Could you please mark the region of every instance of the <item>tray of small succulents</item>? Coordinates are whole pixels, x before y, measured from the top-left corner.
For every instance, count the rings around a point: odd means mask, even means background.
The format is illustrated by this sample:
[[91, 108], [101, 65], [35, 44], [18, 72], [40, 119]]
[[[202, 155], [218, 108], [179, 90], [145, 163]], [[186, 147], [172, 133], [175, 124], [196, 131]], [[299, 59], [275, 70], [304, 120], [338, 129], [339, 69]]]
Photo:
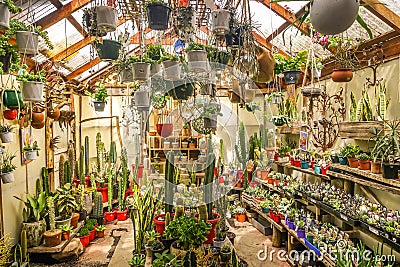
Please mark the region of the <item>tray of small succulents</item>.
[[[339, 228], [328, 223], [322, 223], [314, 219], [315, 215], [308, 211], [295, 209], [294, 207], [287, 210], [285, 223], [289, 229], [294, 231], [299, 239], [303, 240], [306, 247], [313, 251], [320, 257], [324, 252], [324, 258], [327, 258], [332, 261], [335, 261], [335, 266], [353, 266], [345, 263], [351, 263], [351, 258], [346, 257], [346, 255], [355, 255], [354, 252], [359, 251], [359, 255], [363, 255], [366, 248], [361, 241], [352, 240], [348, 234], [340, 230]], [[364, 266], [384, 266], [379, 264], [378, 263], [380, 258], [376, 253], [371, 251], [373, 255], [369, 261], [369, 264]]]

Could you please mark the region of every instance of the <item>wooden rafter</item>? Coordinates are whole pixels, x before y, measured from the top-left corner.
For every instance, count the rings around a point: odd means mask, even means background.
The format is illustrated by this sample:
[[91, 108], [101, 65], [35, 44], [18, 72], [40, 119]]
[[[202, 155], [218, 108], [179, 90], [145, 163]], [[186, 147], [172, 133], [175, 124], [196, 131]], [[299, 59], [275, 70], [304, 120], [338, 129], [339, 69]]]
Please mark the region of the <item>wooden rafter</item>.
[[375, 0], [362, 0], [361, 2], [368, 5], [364, 6], [372, 13], [391, 27], [395, 30], [395, 31], [400, 32], [400, 17], [385, 5], [380, 2], [381, 1]]
[[[274, 46], [259, 34], [257, 32], [253, 32], [253, 35], [256, 41], [257, 42], [264, 47], [270, 51], [273, 52], [272, 49], [273, 51]], [[285, 56], [288, 56], [288, 54], [284, 51], [278, 48], [278, 53], [279, 53]]]
[[101, 62], [101, 59], [98, 57], [94, 58], [96, 59], [91, 60], [87, 63], [78, 68], [74, 71], [68, 75], [67, 76], [67, 80], [70, 80], [80, 75], [91, 68], [95, 66]]
[[47, 15], [36, 22], [36, 26], [40, 26], [44, 29], [48, 28], [63, 19], [66, 18], [76, 11], [80, 9], [92, 1], [93, 0], [72, 0], [72, 1], [63, 6], [55, 11]]
[[[77, 20], [71, 15], [70, 15], [66, 17], [68, 21], [72, 24], [75, 29], [85, 37], [88, 35], [84, 30], [83, 28]], [[58, 9], [62, 8], [63, 6], [63, 4], [58, 0], [50, 0], [51, 3]]]

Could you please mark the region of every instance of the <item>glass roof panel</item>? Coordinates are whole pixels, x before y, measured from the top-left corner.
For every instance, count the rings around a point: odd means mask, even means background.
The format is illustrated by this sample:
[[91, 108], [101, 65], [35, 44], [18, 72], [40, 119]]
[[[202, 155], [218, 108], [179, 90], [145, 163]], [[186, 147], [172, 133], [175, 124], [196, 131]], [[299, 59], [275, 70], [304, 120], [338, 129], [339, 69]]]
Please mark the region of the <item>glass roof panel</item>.
[[386, 4], [386, 6], [399, 16], [400, 16], [400, 4], [399, 0], [380, 0], [381, 3]]
[[281, 25], [286, 21], [283, 19], [274, 12], [260, 2], [251, 1], [250, 4], [250, 8], [252, 15], [252, 20], [257, 30], [258, 31], [263, 34], [267, 37]]
[[[87, 63], [91, 60], [91, 45], [88, 45], [86, 46], [80, 50], [73, 56], [69, 58], [67, 63], [65, 64], [69, 69], [74, 70], [82, 66]], [[97, 56], [96, 52], [93, 56]]]
[[88, 78], [96, 73], [100, 70], [107, 66], [107, 65], [111, 63], [102, 61], [93, 67], [81, 74], [80, 76], [76, 77], [78, 80], [82, 81]]
[[[21, 21], [33, 23], [31, 22], [36, 21], [42, 18], [56, 10], [58, 9], [50, 2], [46, 0], [32, 0], [34, 1], [29, 1], [25, 3], [21, 6], [24, 10], [18, 14], [15, 14], [11, 16]], [[16, 4], [19, 5], [18, 1]]]

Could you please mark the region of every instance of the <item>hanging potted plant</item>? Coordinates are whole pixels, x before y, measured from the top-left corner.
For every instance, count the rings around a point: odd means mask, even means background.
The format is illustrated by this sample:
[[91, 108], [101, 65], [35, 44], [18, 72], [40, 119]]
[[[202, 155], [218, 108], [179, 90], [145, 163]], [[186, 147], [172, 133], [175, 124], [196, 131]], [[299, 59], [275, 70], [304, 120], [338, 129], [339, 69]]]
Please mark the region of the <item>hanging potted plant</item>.
[[229, 10], [223, 9], [217, 9], [212, 11], [211, 15], [212, 21], [211, 30], [217, 35], [225, 35], [229, 33], [230, 31], [231, 13]]
[[162, 64], [164, 72], [164, 79], [170, 81], [175, 81], [180, 79], [181, 73], [181, 67], [179, 59], [179, 57], [175, 55], [174, 56], [170, 55], [163, 55], [160, 60]]
[[213, 69], [220, 70], [225, 69], [226, 65], [228, 65], [229, 62], [231, 58], [231, 53], [230, 53], [227, 51], [220, 50], [212, 47], [211, 46], [207, 46], [206, 49], [208, 53], [208, 58], [211, 63], [212, 63], [211, 66]]
[[40, 149], [37, 144], [37, 141], [34, 141], [32, 145], [32, 146], [29, 144], [23, 148], [23, 151], [25, 155], [25, 159], [28, 160], [35, 160], [39, 156], [39, 152], [38, 152]]
[[284, 94], [282, 92], [276, 91], [278, 92], [272, 92], [271, 94], [267, 95], [266, 94], [266, 99], [268, 103], [275, 104], [280, 104], [284, 98]]
[[150, 75], [150, 69], [151, 65], [154, 61], [151, 59], [145, 54], [143, 55], [138, 56], [134, 57], [131, 57], [130, 60], [132, 62], [133, 78], [134, 80], [141, 81], [145, 81], [149, 79]]
[[130, 58], [124, 55], [118, 62], [118, 68], [120, 80], [121, 84], [122, 83], [128, 82], [127, 83], [133, 82], [133, 75], [131, 63]]
[[22, 11], [22, 8], [14, 5], [14, 1], [10, 0], [2, 0], [0, 3], [0, 30], [6, 30], [10, 27], [9, 23], [10, 17], [10, 13], [16, 14]]
[[196, 12], [193, 6], [189, 5], [188, 7], [180, 6], [175, 9], [176, 13], [175, 20], [174, 19], [175, 27], [178, 31], [179, 39], [183, 41], [190, 41], [192, 36], [195, 34], [197, 28], [196, 25]]
[[[22, 95], [20, 91], [15, 89], [16, 88], [7, 89], [7, 88], [2, 91], [2, 95], [3, 105], [8, 108], [11, 109], [19, 109], [25, 107], [25, 105], [22, 99]], [[0, 70], [0, 74], [2, 74], [1, 72], [1, 68]]]
[[10, 153], [4, 151], [2, 155], [1, 156], [1, 166], [0, 173], [2, 180], [3, 184], [14, 182], [14, 176], [13, 172], [16, 168], [16, 166], [12, 163], [13, 159], [14, 161], [15, 155], [9, 154]]
[[244, 37], [247, 30], [252, 28], [251, 25], [245, 25], [237, 24], [235, 20], [231, 17], [230, 26], [230, 31], [229, 33], [225, 35], [225, 40], [227, 48], [228, 47], [232, 46], [236, 47], [238, 46], [242, 46], [244, 42]]
[[8, 120], [15, 120], [17, 118], [18, 114], [18, 110], [16, 109], [10, 109], [8, 110], [3, 110], [3, 117]]
[[117, 13], [116, 9], [110, 6], [96, 6], [95, 8], [96, 16], [95, 16], [97, 28], [99, 30], [106, 33], [115, 31], [117, 27]]
[[150, 44], [146, 46], [146, 53], [147, 57], [151, 59], [153, 62], [151, 63], [150, 72], [150, 73], [152, 76], [157, 75], [161, 75], [161, 59], [166, 53], [162, 45], [158, 45]]
[[44, 84], [47, 80], [45, 76], [45, 70], [42, 70], [35, 73], [33, 71], [29, 72], [27, 71], [28, 67], [25, 63], [21, 66], [14, 65], [10, 68], [17, 74], [16, 79], [22, 83], [22, 97], [24, 101], [39, 102], [43, 101], [43, 96]]
[[208, 63], [207, 52], [204, 45], [198, 43], [192, 42], [190, 42], [188, 47], [186, 49], [188, 65], [188, 70], [191, 72], [203, 72], [208, 71]]
[[134, 93], [135, 105], [138, 109], [144, 110], [148, 110], [149, 109], [151, 104], [150, 93], [146, 88], [141, 88], [139, 84], [137, 84], [135, 85], [136, 89]]
[[106, 103], [107, 103], [108, 94], [107, 90], [103, 84], [100, 84], [98, 88], [95, 93], [91, 93], [87, 91], [86, 90], [85, 94], [91, 97], [93, 102], [93, 105], [95, 109], [95, 111], [102, 112], [104, 111]]
[[286, 84], [295, 84], [297, 83], [301, 73], [301, 68], [304, 67], [307, 60], [307, 52], [308, 51], [304, 50], [299, 52], [296, 56], [292, 56], [287, 58], [282, 55], [278, 54], [274, 54], [273, 57], [274, 57], [276, 62], [274, 70], [275, 75], [278, 75], [282, 73], [284, 75], [284, 79]]
[[14, 141], [12, 130], [14, 129], [14, 126], [10, 125], [0, 125], [0, 136], [2, 143], [9, 143]]
[[218, 115], [220, 116], [224, 115], [220, 112], [219, 112], [215, 106], [208, 106], [208, 105], [204, 107], [204, 112], [203, 110], [202, 116], [204, 119], [204, 126], [205, 128], [216, 129], [217, 127], [217, 119]]
[[50, 40], [46, 31], [42, 31], [40, 26], [36, 27], [26, 25], [25, 23], [16, 19], [10, 19], [10, 27], [4, 34], [5, 38], [10, 38], [16, 35], [17, 46], [19, 53], [26, 55], [36, 55], [38, 52], [38, 37], [41, 37], [45, 43], [47, 47], [51, 50], [54, 48]]
[[102, 38], [95, 41], [95, 46], [96, 46], [99, 58], [103, 60], [104, 61], [108, 61], [117, 60], [119, 57], [119, 52], [121, 48], [121, 43], [117, 41], [109, 39], [102, 39]]
[[169, 20], [171, 9], [167, 4], [162, 1], [158, 0], [152, 0], [148, 2], [146, 2], [146, 6], [148, 22], [149, 28], [153, 30], [165, 30], [168, 28], [169, 24]]
[[176, 81], [174, 82], [168, 82], [167, 84], [166, 91], [167, 89], [169, 95], [173, 97], [174, 100], [186, 100], [194, 94], [196, 83], [193, 79], [188, 79]]

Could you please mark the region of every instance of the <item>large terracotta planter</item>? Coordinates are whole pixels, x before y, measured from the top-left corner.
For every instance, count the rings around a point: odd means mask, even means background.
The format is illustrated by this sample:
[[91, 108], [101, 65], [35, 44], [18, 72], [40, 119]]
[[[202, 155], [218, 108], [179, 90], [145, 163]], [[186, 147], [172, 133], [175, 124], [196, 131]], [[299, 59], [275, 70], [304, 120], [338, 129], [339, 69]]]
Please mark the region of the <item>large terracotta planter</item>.
[[28, 223], [23, 223], [22, 228], [26, 230], [27, 234], [27, 243], [28, 247], [32, 247], [39, 246], [41, 243], [43, 236], [43, 234], [46, 230], [46, 223], [44, 219], [38, 222]]
[[340, 69], [334, 69], [333, 73], [332, 74], [332, 80], [335, 82], [348, 82], [352, 80], [353, 76], [353, 71], [350, 69], [342, 68]]
[[351, 26], [354, 22], [357, 17], [360, 3], [359, 0], [333, 0], [329, 1], [323, 0], [314, 0], [311, 5], [310, 12], [310, 17], [312, 25], [316, 31], [326, 35], [333, 35], [338, 34], [343, 32]]
[[61, 243], [62, 239], [62, 232], [60, 229], [56, 229], [53, 231], [49, 230], [45, 232], [44, 232], [43, 236], [45, 241], [45, 245], [49, 247], [53, 247], [58, 245]]
[[359, 167], [357, 167], [361, 170], [368, 170], [368, 172], [371, 168], [371, 161], [369, 160], [359, 160]]

